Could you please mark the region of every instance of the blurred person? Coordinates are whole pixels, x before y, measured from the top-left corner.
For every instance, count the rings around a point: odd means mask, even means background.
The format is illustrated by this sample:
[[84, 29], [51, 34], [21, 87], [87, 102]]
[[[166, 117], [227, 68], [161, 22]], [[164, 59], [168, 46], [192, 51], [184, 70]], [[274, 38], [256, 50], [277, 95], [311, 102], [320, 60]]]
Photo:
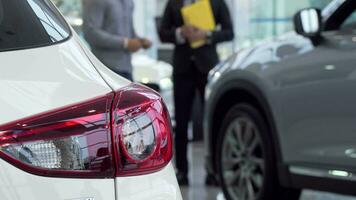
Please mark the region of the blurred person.
[[93, 52], [102, 63], [118, 74], [132, 81], [132, 71], [131, 54], [138, 51], [143, 48], [144, 49], [150, 48], [152, 44], [150, 40], [145, 38], [139, 38], [134, 30], [133, 21], [133, 17], [134, 5], [133, 0], [83, 0], [83, 13], [84, 25], [83, 29], [85, 38], [89, 44]]
[[[188, 174], [187, 146], [188, 140], [187, 131], [188, 133], [188, 124], [190, 119], [192, 106], [196, 90], [198, 90], [202, 100], [204, 99], [205, 89], [208, 73], [219, 61], [216, 46], [218, 43], [232, 40], [234, 38], [233, 27], [228, 8], [224, 0], [210, 0], [216, 23], [218, 28], [213, 31], [206, 31], [184, 23], [181, 13], [181, 7], [192, 4], [196, 0], [169, 0], [165, 10], [163, 18], [159, 29], [159, 34], [162, 42], [173, 43], [175, 47], [173, 58], [173, 64], [174, 68], [173, 73], [174, 91], [176, 127], [176, 131], [175, 135], [177, 178], [180, 185], [189, 185]], [[196, 49], [191, 48], [190, 43], [201, 40], [205, 40], [205, 45]], [[207, 185], [212, 183], [207, 177]]]

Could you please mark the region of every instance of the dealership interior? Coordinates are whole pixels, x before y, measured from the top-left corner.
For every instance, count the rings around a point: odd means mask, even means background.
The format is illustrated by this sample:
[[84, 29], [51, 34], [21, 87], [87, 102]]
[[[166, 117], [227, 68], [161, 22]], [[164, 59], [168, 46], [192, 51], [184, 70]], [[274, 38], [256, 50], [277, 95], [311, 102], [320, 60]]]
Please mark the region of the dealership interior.
[[[323, 8], [329, 4], [332, 0], [300, 0], [296, 1], [284, 0], [225, 0], [230, 11], [234, 29], [235, 37], [233, 41], [220, 44], [218, 47], [218, 53], [221, 61], [226, 60], [234, 53], [268, 41], [272, 41], [277, 37], [288, 33], [294, 29], [293, 22], [293, 16], [298, 10], [308, 7]], [[162, 20], [163, 13], [168, 0], [134, 0], [135, 7], [134, 16], [134, 24], [137, 34], [152, 40], [153, 46], [147, 50], [142, 50], [134, 54], [132, 59], [133, 67], [133, 75], [134, 81], [152, 86], [159, 90], [167, 105], [168, 109], [171, 114], [173, 125], [175, 124], [173, 94], [173, 82], [171, 78], [173, 73], [172, 62], [173, 45], [160, 42], [157, 30]], [[204, 98], [197, 95], [193, 110], [192, 119], [189, 125], [189, 138], [190, 142], [188, 150], [188, 158], [190, 165], [190, 171], [189, 176], [190, 182], [189, 186], [181, 186], [183, 199], [188, 200], [225, 200], [222, 190], [217, 186], [206, 186], [205, 181], [206, 174], [204, 138], [202, 108], [199, 98]], [[84, 40], [82, 12], [82, 5], [81, 0], [53, 0], [57, 6], [77, 32]], [[305, 190], [302, 194], [301, 200], [355, 200], [356, 198], [348, 196], [310, 190]]]

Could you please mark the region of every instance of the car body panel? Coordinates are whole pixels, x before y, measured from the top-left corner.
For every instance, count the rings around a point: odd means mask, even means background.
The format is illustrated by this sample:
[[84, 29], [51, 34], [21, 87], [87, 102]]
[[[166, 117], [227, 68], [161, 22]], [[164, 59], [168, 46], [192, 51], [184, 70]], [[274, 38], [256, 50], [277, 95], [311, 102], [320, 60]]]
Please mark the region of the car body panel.
[[77, 44], [80, 44], [80, 47], [86, 55], [89, 60], [96, 71], [103, 79], [110, 88], [116, 91], [125, 86], [131, 83], [130, 82], [130, 81], [120, 76], [116, 73], [111, 70], [102, 63], [89, 49], [83, 42], [79, 36], [72, 29], [73, 35], [73, 39], [75, 40]]
[[65, 200], [124, 200], [128, 199], [143, 200], [151, 199], [174, 200], [182, 200], [179, 188], [172, 165], [170, 164], [161, 171], [148, 175], [129, 177], [120, 177], [115, 179], [77, 179], [55, 178], [51, 178], [32, 175], [14, 167], [1, 159], [0, 161], [0, 191], [2, 200], [35, 200], [42, 199]]
[[[0, 109], [3, 113], [0, 118], [0, 124], [4, 124], [9, 122], [14, 121], [91, 99], [108, 94], [113, 91], [111, 89], [93, 66], [75, 39], [71, 39], [63, 43], [51, 46], [25, 50], [4, 52], [0, 53], [0, 59], [3, 64], [0, 70], [0, 89], [3, 93], [0, 97]], [[1, 199], [8, 199], [15, 200], [26, 199], [30, 200], [39, 199], [56, 199], [60, 200], [69, 199], [102, 199], [115, 200], [115, 183], [114, 179], [92, 179], [90, 180], [78, 179], [53, 178], [37, 176], [24, 172], [0, 159], [0, 187]], [[117, 82], [121, 82], [121, 87], [128, 85], [122, 78], [116, 77]]]
[[[6, 123], [84, 101], [110, 93], [128, 85], [129, 81], [117, 75], [102, 64], [89, 50], [82, 46], [78, 36], [74, 33], [72, 38], [63, 43], [51, 46], [25, 50], [4, 52], [0, 53], [0, 59], [4, 64], [0, 69], [0, 89], [3, 93], [0, 97], [0, 110], [4, 113], [0, 117], [0, 124]], [[172, 165], [170, 164], [160, 171], [149, 175], [129, 177], [122, 177], [107, 179], [86, 179], [52, 178], [33, 175], [19, 169], [0, 159], [0, 189], [1, 199], [7, 200], [35, 200], [42, 199], [65, 200], [102, 200], [147, 199], [181, 200], [182, 198]]]
[[[279, 86], [276, 98], [280, 102], [272, 107], [278, 107], [281, 112], [275, 115], [278, 121], [280, 141], [283, 154], [283, 158], [286, 163], [310, 163], [351, 168], [356, 166], [353, 158], [355, 143], [355, 136], [356, 125], [354, 121], [356, 113], [353, 109], [353, 103], [356, 99], [356, 95], [351, 92], [356, 85], [355, 72], [355, 61], [356, 46], [352, 40], [352, 36], [346, 33], [342, 34], [339, 32], [329, 32], [324, 35], [325, 40], [321, 45], [314, 48], [305, 41], [303, 48], [307, 47], [308, 51], [298, 50], [296, 54], [288, 54], [289, 58], [282, 59], [277, 63], [270, 65], [279, 72], [268, 78], [274, 80]], [[284, 47], [278, 45], [277, 51]]]
[[[281, 156], [279, 162], [292, 166], [311, 166], [326, 169], [342, 169], [353, 172], [355, 165], [356, 126], [355, 122], [356, 114], [353, 108], [356, 97], [352, 90], [356, 87], [355, 71], [356, 55], [355, 31], [342, 31], [327, 31], [322, 33], [324, 39], [320, 45], [314, 46], [310, 40], [298, 35], [294, 32], [283, 35], [270, 42], [262, 44], [254, 48], [245, 50], [236, 54], [213, 70], [210, 76], [210, 81], [207, 87], [207, 97], [205, 127], [207, 136], [208, 160], [212, 157], [211, 121], [214, 110], [218, 108], [216, 104], [223, 93], [231, 87], [235, 89], [241, 86], [242, 81], [254, 87], [251, 88], [261, 94], [258, 98], [267, 103], [264, 107], [271, 112], [271, 117], [275, 127], [274, 140], [278, 144], [277, 148]], [[336, 1], [324, 11], [324, 21], [329, 21], [325, 17], [331, 17], [336, 8], [348, 1]]]
[[[116, 193], [117, 200], [135, 199], [140, 200], [152, 199], [173, 200], [182, 200], [180, 189], [176, 178], [174, 168], [171, 163], [163, 169], [155, 173], [151, 174], [138, 176], [128, 177], [119, 177], [115, 179], [115, 183]], [[93, 64], [100, 74], [111, 88], [116, 91], [120, 89], [131, 82], [121, 77], [101, 63], [93, 54], [82, 42], [81, 38], [76, 34], [74, 34], [74, 37], [77, 42], [81, 44], [83, 49], [87, 55], [89, 59]]]
[[133, 199], [138, 200], [146, 200], [150, 199], [165, 200], [182, 200], [182, 198], [175, 174], [172, 164], [170, 164], [162, 170], [158, 172], [152, 174], [140, 176], [128, 177], [120, 177], [116, 179], [116, 192], [117, 200]]
[[[71, 39], [69, 41], [52, 46], [25, 50], [4, 52], [0, 53], [0, 59], [3, 64], [0, 68], [0, 89], [2, 93], [0, 97], [0, 109], [4, 114], [0, 116], [0, 124], [2, 124], [65, 106], [83, 101], [110, 93], [112, 91], [90, 62], [75, 40]], [[125, 82], [121, 81], [121, 87], [127, 85]], [[117, 81], [123, 79], [117, 77]]]
[[41, 199], [62, 200], [115, 200], [115, 188], [114, 179], [76, 179], [56, 178], [52, 178], [37, 176], [27, 173], [13, 166], [2, 160], [0, 160], [0, 192], [2, 200], [37, 200]]

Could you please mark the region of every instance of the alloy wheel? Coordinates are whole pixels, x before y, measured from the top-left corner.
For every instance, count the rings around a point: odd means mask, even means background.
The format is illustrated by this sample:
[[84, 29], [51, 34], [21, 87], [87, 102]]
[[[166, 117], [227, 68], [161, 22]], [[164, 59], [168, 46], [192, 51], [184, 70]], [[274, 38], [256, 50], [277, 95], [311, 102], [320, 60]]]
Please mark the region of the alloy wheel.
[[262, 143], [257, 126], [255, 124], [252, 120], [246, 117], [239, 117], [232, 121], [228, 126], [223, 142], [221, 151], [223, 180], [228, 192], [233, 200], [252, 200], [259, 199], [263, 186], [265, 170], [265, 165], [263, 148]]

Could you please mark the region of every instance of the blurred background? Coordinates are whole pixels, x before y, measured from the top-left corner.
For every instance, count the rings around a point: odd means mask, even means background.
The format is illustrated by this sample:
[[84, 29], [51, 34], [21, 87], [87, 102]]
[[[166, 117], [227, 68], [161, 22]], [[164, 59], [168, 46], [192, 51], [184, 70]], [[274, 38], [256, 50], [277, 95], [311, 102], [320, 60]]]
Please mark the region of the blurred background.
[[[229, 7], [234, 26], [235, 37], [233, 41], [218, 45], [218, 52], [221, 60], [228, 58], [232, 53], [258, 44], [267, 40], [271, 40], [275, 37], [293, 30], [292, 16], [299, 10], [306, 7], [312, 7], [323, 8], [332, 0], [301, 0], [297, 1], [279, 0], [225, 0]], [[148, 85], [159, 90], [167, 103], [174, 123], [173, 106], [172, 89], [173, 85], [171, 80], [172, 70], [172, 59], [173, 45], [160, 43], [157, 32], [167, 1], [168, 0], [134, 0], [135, 5], [134, 18], [134, 24], [136, 32], [139, 36], [149, 38], [153, 43], [153, 47], [148, 50], [140, 51], [133, 56], [133, 71], [134, 80]], [[52, 0], [64, 15], [80, 36], [83, 36], [82, 29], [83, 22], [82, 15], [82, 0]], [[194, 104], [192, 132], [190, 134], [190, 138], [197, 141], [202, 140], [201, 106], [197, 98]]]
[[[284, 0], [226, 0], [232, 16], [234, 26], [235, 38], [233, 41], [219, 45], [218, 52], [221, 60], [228, 58], [232, 53], [268, 40], [272, 40], [277, 36], [281, 35], [293, 30], [292, 17], [300, 8], [311, 7], [323, 8], [332, 0], [300, 0], [296, 1]], [[161, 43], [158, 38], [157, 31], [167, 0], [134, 0], [135, 5], [134, 20], [135, 29], [139, 36], [151, 39], [153, 43], [153, 48], [135, 53], [132, 60], [134, 72], [134, 80], [150, 86], [160, 91], [167, 104], [174, 123], [174, 114], [172, 85], [172, 68], [171, 61], [173, 46]], [[201, 112], [202, 107], [198, 98], [195, 102], [192, 119], [194, 126], [191, 125], [189, 133], [191, 142], [189, 152], [190, 165], [193, 170], [190, 175], [192, 182], [189, 188], [181, 188], [185, 199], [189, 200], [212, 199], [216, 199], [223, 200], [224, 198], [219, 189], [214, 187], [204, 187], [204, 180], [205, 175], [204, 164], [204, 150], [202, 141], [203, 137], [202, 131]], [[82, 29], [83, 22], [82, 15], [82, 5], [81, 0], [53, 0], [54, 2], [80, 36], [83, 36]], [[310, 191], [303, 192], [303, 200], [315, 199], [326, 200], [350, 200], [354, 198]]]
[[[220, 45], [219, 52], [221, 59], [225, 59], [233, 52], [239, 49], [249, 47], [257, 44], [261, 42], [290, 31], [293, 30], [292, 17], [299, 9], [307, 7], [312, 7], [323, 8], [332, 0], [300, 0], [296, 1], [280, 0], [226, 0], [232, 15], [236, 37], [233, 42]], [[152, 39], [154, 42], [154, 48], [143, 52], [139, 52], [139, 54], [144, 54], [153, 59], [163, 60], [169, 63], [171, 54], [169, 53], [173, 50], [173, 46], [160, 43], [157, 34], [157, 26], [158, 26], [167, 2], [167, 0], [134, 0], [135, 4], [134, 22], [136, 30], [139, 35]], [[81, 27], [83, 23], [82, 17], [82, 9], [81, 0], [53, 0], [58, 7], [79, 34], [81, 34]]]

